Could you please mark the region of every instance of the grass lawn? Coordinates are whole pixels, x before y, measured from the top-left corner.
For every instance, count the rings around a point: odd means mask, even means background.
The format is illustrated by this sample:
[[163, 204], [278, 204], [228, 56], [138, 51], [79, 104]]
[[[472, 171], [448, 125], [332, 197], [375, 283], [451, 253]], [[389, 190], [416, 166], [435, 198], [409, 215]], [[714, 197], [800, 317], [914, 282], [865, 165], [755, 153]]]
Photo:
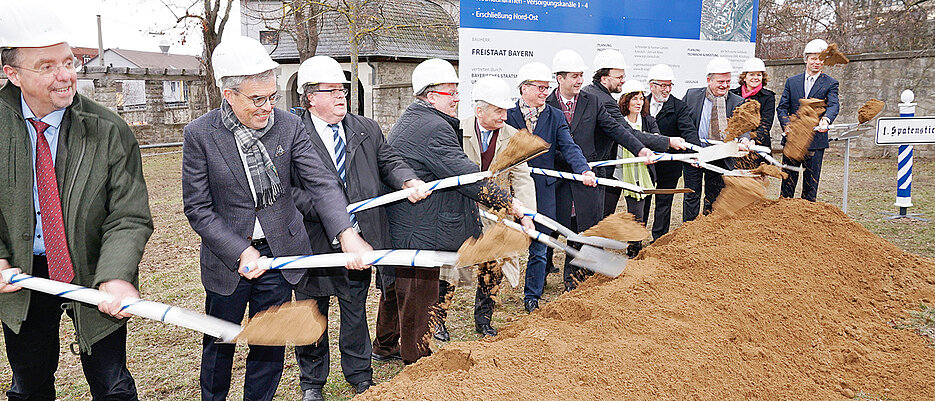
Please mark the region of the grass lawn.
[[[204, 291], [200, 281], [198, 261], [199, 238], [191, 229], [182, 211], [180, 179], [181, 153], [145, 156], [144, 165], [156, 230], [147, 247], [141, 267], [141, 293], [145, 298], [199, 311], [203, 310]], [[138, 318], [131, 320], [128, 344], [129, 364], [142, 400], [188, 400], [200, 398], [198, 379], [202, 336], [192, 331]], [[932, 223], [905, 219], [884, 220], [882, 212], [895, 212], [896, 160], [860, 160], [851, 162], [849, 215], [872, 231], [908, 251], [930, 258], [935, 257], [935, 230]], [[61, 328], [62, 352], [57, 377], [58, 399], [91, 399], [77, 357], [67, 350], [76, 337], [69, 321]], [[447, 319], [453, 342], [479, 339], [473, 327], [473, 290], [458, 289]], [[923, 213], [926, 218], [935, 219], [935, 162], [916, 162], [913, 186], [913, 207], [910, 212]], [[843, 174], [843, 163], [840, 157], [830, 155], [826, 157], [818, 200], [840, 206]], [[494, 327], [502, 327], [526, 315], [522, 308], [522, 288], [513, 289], [504, 284], [494, 316]], [[325, 399], [346, 399], [353, 396], [353, 391], [343, 378], [336, 341], [332, 341], [331, 375], [325, 389]], [[298, 373], [292, 349], [288, 347], [284, 374], [276, 400], [300, 400]], [[246, 347], [239, 347], [234, 366], [235, 371], [230, 399], [241, 399], [246, 351]], [[380, 382], [390, 379], [402, 369], [402, 362], [374, 363], [374, 380]], [[543, 302], [547, 302], [561, 294], [561, 276], [549, 275]], [[0, 358], [0, 386], [4, 389], [10, 384], [10, 372], [4, 353]], [[378, 292], [372, 288], [368, 302], [368, 317], [372, 330], [375, 319]], [[335, 304], [329, 317], [330, 337], [336, 340], [338, 312]], [[673, 228], [679, 227], [681, 214], [681, 196], [677, 196], [673, 211]], [[778, 197], [779, 181], [771, 180], [770, 197]]]

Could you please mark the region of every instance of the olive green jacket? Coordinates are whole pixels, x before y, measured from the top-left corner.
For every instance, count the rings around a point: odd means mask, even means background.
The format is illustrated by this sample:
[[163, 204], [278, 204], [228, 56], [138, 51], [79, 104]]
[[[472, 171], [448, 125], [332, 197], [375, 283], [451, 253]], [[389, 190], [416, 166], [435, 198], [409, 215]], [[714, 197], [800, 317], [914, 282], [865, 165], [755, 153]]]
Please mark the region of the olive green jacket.
[[[147, 191], [141, 167], [141, 157], [137, 141], [128, 126], [117, 114], [81, 95], [77, 95], [66, 111], [60, 131], [55, 164], [67, 241], [75, 272], [74, 284], [96, 288], [100, 283], [114, 279], [121, 279], [138, 286], [138, 267], [145, 245], [153, 231]], [[32, 251], [36, 220], [33, 199], [33, 171], [30, 140], [22, 114], [20, 89], [8, 82], [0, 91], [0, 214], [0, 257], [27, 274], [32, 273]], [[91, 345], [119, 328], [128, 319], [118, 320], [99, 312], [96, 306], [71, 302], [80, 347], [87, 353]], [[12, 330], [18, 333], [27, 314], [30, 290], [21, 290], [13, 293], [0, 294], [0, 320]]]

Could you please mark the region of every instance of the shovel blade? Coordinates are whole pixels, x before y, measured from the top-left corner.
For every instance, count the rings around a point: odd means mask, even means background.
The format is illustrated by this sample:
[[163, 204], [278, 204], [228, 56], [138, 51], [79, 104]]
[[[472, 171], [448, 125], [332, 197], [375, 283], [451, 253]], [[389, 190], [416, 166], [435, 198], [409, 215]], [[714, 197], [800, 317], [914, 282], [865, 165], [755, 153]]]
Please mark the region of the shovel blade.
[[626, 256], [619, 255], [597, 248], [587, 245], [583, 245], [570, 262], [572, 265], [587, 269], [606, 276], [614, 278], [620, 275], [623, 271], [628, 260]]
[[731, 141], [720, 144], [709, 146], [698, 152], [698, 160], [704, 162], [708, 162], [731, 157], [743, 157], [746, 153], [739, 150], [739, 143]]

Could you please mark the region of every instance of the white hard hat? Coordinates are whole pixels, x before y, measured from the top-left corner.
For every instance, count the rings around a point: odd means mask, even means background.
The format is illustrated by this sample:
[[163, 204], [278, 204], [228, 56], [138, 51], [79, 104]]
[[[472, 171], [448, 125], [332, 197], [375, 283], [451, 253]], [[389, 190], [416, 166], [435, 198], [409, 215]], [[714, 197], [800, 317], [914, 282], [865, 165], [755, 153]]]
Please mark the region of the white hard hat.
[[754, 57], [749, 59], [745, 61], [742, 67], [741, 72], [766, 72], [766, 67], [763, 61], [759, 58]]
[[237, 35], [223, 40], [217, 45], [212, 55], [213, 68], [217, 86], [221, 87], [221, 78], [233, 76], [248, 76], [257, 74], [277, 68], [279, 64], [272, 60], [267, 51], [259, 41], [250, 37]]
[[297, 78], [297, 91], [300, 95], [304, 93], [304, 86], [307, 84], [332, 83], [338, 83], [342, 84], [349, 83], [340, 64], [334, 59], [328, 56], [322, 56], [320, 55], [309, 58], [302, 63], [299, 68]]
[[657, 64], [649, 69], [647, 73], [648, 81], [670, 81], [674, 80], [674, 73], [671, 67], [665, 64]]
[[570, 49], [563, 49], [556, 53], [552, 61], [552, 73], [571, 72], [584, 72], [588, 68], [584, 63], [583, 58], [576, 52]]
[[414, 68], [412, 75], [412, 80], [413, 94], [417, 95], [427, 87], [433, 85], [449, 83], [459, 84], [459, 79], [454, 68], [448, 61], [437, 58], [433, 58], [424, 61]]
[[733, 69], [730, 61], [725, 58], [721, 57], [715, 57], [708, 62], [706, 68], [706, 74], [732, 73]]
[[515, 105], [510, 96], [510, 87], [503, 79], [493, 76], [486, 76], [477, 80], [473, 87], [471, 95], [473, 101], [482, 101], [503, 109], [510, 109]]
[[621, 87], [621, 93], [625, 95], [632, 92], [644, 92], [644, 88], [641, 82], [637, 80], [627, 80]]
[[0, 48], [37, 47], [45, 47], [68, 41], [69, 35], [64, 24], [60, 19], [57, 12], [37, 1], [14, 0], [4, 5], [0, 15]]
[[554, 79], [552, 73], [548, 66], [540, 62], [532, 62], [524, 65], [517, 71], [517, 84], [518, 86], [527, 81], [541, 81], [550, 82]]
[[820, 53], [825, 50], [828, 46], [827, 42], [821, 39], [814, 39], [806, 44], [804, 50], [803, 55], [814, 53]]
[[626, 63], [622, 53], [614, 49], [605, 49], [597, 53], [594, 59], [594, 70], [605, 68], [618, 69], [624, 70], [630, 67]]

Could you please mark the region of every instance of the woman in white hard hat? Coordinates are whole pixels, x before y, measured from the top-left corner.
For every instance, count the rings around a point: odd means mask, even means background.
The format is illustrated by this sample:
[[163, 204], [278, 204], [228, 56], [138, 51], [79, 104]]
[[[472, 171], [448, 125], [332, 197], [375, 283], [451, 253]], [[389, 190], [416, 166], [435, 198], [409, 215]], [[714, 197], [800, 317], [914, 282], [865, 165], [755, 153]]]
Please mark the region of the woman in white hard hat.
[[[730, 91], [744, 98], [756, 100], [760, 105], [760, 123], [753, 138], [756, 144], [767, 147], [771, 146], [770, 130], [774, 121], [776, 101], [774, 92], [766, 88], [769, 77], [764, 63], [761, 59], [754, 57], [745, 61], [738, 79], [741, 85]], [[756, 165], [765, 160], [757, 154], [752, 153], [756, 159], [752, 159]], [[737, 162], [742, 162], [747, 159], [741, 159]], [[738, 166], [744, 168], [753, 166]]]
[[[644, 88], [640, 81], [631, 80], [625, 82], [621, 89], [622, 95], [618, 101], [619, 108], [626, 122], [635, 130], [659, 135], [660, 131], [654, 117], [650, 115], [648, 104], [643, 92]], [[617, 179], [646, 188], [656, 188], [651, 167], [641, 163], [631, 163], [620, 166], [614, 175]], [[645, 194], [624, 190], [623, 195], [626, 202], [628, 212], [634, 215], [635, 220], [645, 225], [649, 210], [649, 203]], [[635, 257], [642, 248], [642, 241], [630, 241], [626, 254], [630, 257]], [[621, 149], [620, 159], [634, 157], [627, 149]]]

